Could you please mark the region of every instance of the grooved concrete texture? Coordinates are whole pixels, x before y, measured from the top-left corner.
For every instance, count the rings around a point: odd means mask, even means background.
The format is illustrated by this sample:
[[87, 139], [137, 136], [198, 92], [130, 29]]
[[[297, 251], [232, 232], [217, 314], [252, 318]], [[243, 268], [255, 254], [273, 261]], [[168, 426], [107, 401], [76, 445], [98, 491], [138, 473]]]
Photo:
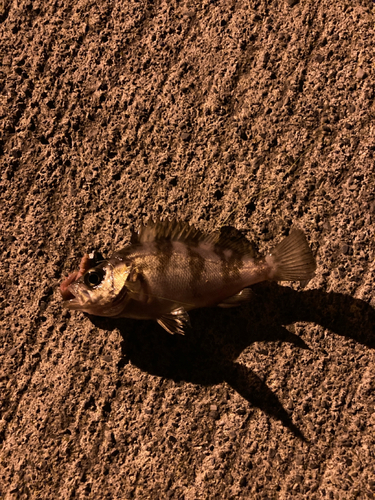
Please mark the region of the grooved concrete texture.
[[[374, 107], [375, 16], [372, 2], [355, 0], [245, 1], [99, 1], [5, 0], [0, 7], [1, 100], [0, 341], [0, 497], [6, 499], [264, 499], [363, 499], [375, 496], [374, 241], [375, 201], [374, 152], [375, 148]], [[304, 230], [318, 261], [317, 275], [304, 289], [298, 284], [264, 284], [254, 287], [254, 302], [233, 310], [201, 310], [191, 313], [193, 331], [184, 337], [170, 336], [154, 322], [111, 321], [63, 311], [57, 286], [87, 251], [100, 250], [105, 256], [129, 242], [131, 227], [152, 215], [175, 216], [208, 231], [231, 224], [256, 243], [262, 253], [272, 248], [294, 225]]]

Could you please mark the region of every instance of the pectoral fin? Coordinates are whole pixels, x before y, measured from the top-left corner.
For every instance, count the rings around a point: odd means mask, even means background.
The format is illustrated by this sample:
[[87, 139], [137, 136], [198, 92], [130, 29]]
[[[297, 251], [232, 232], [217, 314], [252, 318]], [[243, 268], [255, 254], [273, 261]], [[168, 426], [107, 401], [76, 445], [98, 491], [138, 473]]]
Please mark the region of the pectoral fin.
[[256, 294], [249, 288], [245, 288], [238, 293], [232, 296], [227, 298], [219, 304], [218, 305], [219, 307], [226, 308], [235, 307], [240, 305], [253, 299]]
[[161, 318], [157, 319], [158, 324], [164, 328], [168, 332], [172, 334], [178, 333], [184, 335], [186, 328], [191, 327], [189, 315], [184, 308], [180, 307], [180, 308], [176, 309], [170, 313], [163, 315]]
[[[144, 279], [143, 275], [135, 266], [131, 266], [130, 270], [128, 272], [128, 277], [126, 281], [126, 287], [129, 294], [137, 295], [137, 300], [142, 300], [145, 293], [145, 290], [143, 285]], [[142, 297], [139, 296], [142, 295]]]

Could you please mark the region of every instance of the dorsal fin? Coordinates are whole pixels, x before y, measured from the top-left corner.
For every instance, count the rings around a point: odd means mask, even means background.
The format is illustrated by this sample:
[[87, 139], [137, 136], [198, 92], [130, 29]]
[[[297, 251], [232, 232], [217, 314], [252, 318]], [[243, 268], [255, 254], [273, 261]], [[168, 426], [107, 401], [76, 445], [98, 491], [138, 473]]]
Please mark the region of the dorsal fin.
[[137, 232], [133, 232], [131, 243], [140, 244], [160, 240], [184, 241], [198, 244], [198, 243], [203, 241], [208, 243], [215, 244], [218, 237], [218, 233], [212, 233], [208, 235], [186, 222], [177, 221], [176, 219], [162, 221], [158, 218], [155, 222], [151, 217], [144, 226], [142, 225]]
[[230, 249], [240, 255], [247, 255], [253, 258], [258, 257], [258, 253], [256, 248], [254, 244], [247, 239], [240, 231], [236, 229], [231, 226], [224, 226], [220, 229], [217, 241], [215, 243], [217, 247], [223, 248]]
[[224, 226], [218, 231], [207, 234], [186, 222], [177, 221], [176, 219], [162, 221], [158, 219], [155, 221], [150, 218], [146, 225], [142, 225], [137, 231], [132, 231], [131, 244], [141, 244], [148, 243], [159, 240], [165, 240], [178, 241], [190, 244], [197, 245], [203, 242], [223, 250], [230, 249], [240, 255], [248, 255], [254, 258], [257, 254], [256, 248], [239, 231], [232, 227], [228, 226]]

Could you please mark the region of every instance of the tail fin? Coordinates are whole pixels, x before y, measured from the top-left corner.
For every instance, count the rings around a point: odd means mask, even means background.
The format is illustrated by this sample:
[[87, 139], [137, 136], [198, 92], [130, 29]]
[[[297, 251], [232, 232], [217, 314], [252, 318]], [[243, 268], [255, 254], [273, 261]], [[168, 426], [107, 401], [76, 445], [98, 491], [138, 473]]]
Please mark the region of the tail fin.
[[302, 281], [311, 279], [314, 275], [316, 267], [316, 263], [310, 248], [309, 247], [305, 236], [302, 230], [293, 229], [288, 237], [276, 246], [266, 258], [266, 260], [270, 267], [270, 279], [277, 281]]

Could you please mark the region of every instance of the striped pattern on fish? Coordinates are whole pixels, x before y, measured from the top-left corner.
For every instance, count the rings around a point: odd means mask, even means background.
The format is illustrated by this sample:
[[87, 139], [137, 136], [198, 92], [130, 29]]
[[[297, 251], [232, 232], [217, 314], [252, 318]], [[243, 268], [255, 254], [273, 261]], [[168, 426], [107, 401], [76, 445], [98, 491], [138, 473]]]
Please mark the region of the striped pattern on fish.
[[80, 310], [93, 315], [142, 319], [154, 319], [171, 333], [183, 333], [189, 322], [187, 311], [196, 308], [218, 305], [229, 308], [251, 299], [251, 292], [247, 287], [264, 280], [307, 280], [314, 276], [316, 264], [303, 232], [295, 229], [266, 257], [260, 257], [251, 243], [232, 228], [223, 228], [217, 232], [205, 234], [189, 224], [175, 221], [151, 221], [137, 231], [133, 231], [130, 245], [115, 253], [110, 259], [96, 263], [85, 256], [81, 263], [80, 270], [64, 280], [60, 287], [65, 307]]

